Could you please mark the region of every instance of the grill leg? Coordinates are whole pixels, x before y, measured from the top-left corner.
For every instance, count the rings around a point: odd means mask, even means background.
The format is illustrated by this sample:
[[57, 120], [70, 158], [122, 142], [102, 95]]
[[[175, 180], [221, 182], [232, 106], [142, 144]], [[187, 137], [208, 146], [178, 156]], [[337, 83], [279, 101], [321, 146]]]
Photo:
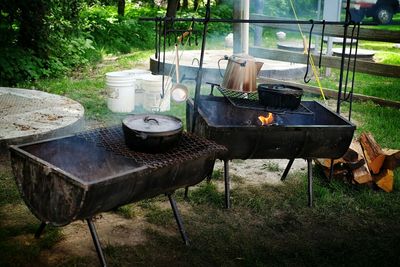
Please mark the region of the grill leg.
[[47, 224], [45, 222], [41, 222], [40, 226], [39, 227], [35, 233], [35, 236], [34, 234], [35, 239], [39, 239], [45, 228]]
[[189, 199], [188, 195], [189, 189], [189, 187], [185, 187], [184, 198], [187, 202]]
[[230, 209], [231, 206], [230, 201], [230, 183], [229, 166], [229, 162], [228, 160], [224, 160], [224, 172], [225, 190], [225, 207], [226, 209]]
[[330, 170], [329, 177], [329, 181], [332, 181], [334, 168], [334, 159], [331, 159]]
[[100, 259], [101, 266], [106, 267], [107, 265], [103, 252], [101, 246], [96, 230], [91, 218], [87, 219], [86, 218], [89, 228], [93, 240], [94, 246], [95, 244], [96, 251], [98, 255], [99, 261]]
[[290, 169], [291, 169], [293, 163], [295, 159], [293, 158], [291, 159], [290, 159], [285, 169], [283, 175], [282, 173], [281, 181], [287, 180], [286, 179], [286, 178]]
[[307, 159], [308, 167], [308, 206], [311, 207], [313, 206], [313, 184], [312, 167], [312, 159]]
[[189, 239], [184, 228], [182, 219], [180, 215], [175, 201], [171, 194], [168, 194], [168, 198], [176, 221], [181, 235], [182, 239], [186, 246], [190, 245], [189, 244]]

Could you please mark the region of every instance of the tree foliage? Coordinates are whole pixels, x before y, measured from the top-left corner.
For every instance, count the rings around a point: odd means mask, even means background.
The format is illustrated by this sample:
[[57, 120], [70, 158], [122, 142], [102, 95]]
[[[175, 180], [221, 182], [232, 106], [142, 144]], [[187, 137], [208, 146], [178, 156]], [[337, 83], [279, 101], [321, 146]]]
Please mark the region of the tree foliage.
[[133, 47], [148, 48], [152, 46], [152, 33], [143, 24], [139, 24], [137, 18], [141, 16], [140, 12], [152, 16], [156, 15], [157, 9], [128, 9], [125, 17], [118, 16], [116, 2], [110, 7], [104, 6], [100, 1], [74, 0], [17, 0], [13, 1], [0, 1], [0, 48], [2, 52], [0, 58], [0, 86], [17, 84], [17, 82], [65, 74], [74, 67], [83, 65], [100, 58], [101, 49], [112, 52], [129, 52]]

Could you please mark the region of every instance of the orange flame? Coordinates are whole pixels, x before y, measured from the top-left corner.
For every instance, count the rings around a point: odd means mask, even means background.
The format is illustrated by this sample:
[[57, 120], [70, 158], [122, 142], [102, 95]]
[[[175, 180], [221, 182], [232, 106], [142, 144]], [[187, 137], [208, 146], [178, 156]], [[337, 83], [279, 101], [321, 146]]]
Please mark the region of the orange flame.
[[260, 115], [258, 118], [261, 122], [262, 125], [264, 126], [270, 124], [274, 121], [274, 117], [272, 113], [268, 113], [268, 116], [267, 117], [265, 116]]

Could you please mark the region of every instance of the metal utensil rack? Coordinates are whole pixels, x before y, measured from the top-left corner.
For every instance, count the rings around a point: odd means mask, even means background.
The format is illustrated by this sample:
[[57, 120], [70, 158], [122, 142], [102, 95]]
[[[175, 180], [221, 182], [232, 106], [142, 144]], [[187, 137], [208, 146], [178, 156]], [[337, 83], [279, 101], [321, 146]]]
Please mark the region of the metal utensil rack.
[[[210, 0], [206, 1], [206, 13], [204, 18], [177, 18], [169, 17], [141, 18], [142, 21], [151, 21], [155, 22], [156, 38], [155, 46], [156, 50], [156, 59], [158, 59], [158, 70], [161, 71], [161, 65], [165, 67], [165, 50], [168, 43], [170, 42], [171, 36], [177, 36], [181, 35], [185, 32], [189, 32], [191, 37], [194, 34], [196, 46], [198, 43], [198, 37], [202, 38], [200, 59], [196, 79], [194, 103], [194, 117], [198, 116], [198, 102], [200, 98], [200, 93], [202, 82], [203, 71], [204, 53], [206, 45], [207, 32], [209, 23], [245, 23], [270, 24], [308, 25], [311, 25], [310, 38], [312, 35], [312, 30], [314, 25], [320, 25], [325, 29], [325, 25], [338, 25], [343, 26], [343, 37], [338, 92], [336, 112], [340, 114], [342, 102], [349, 102], [348, 120], [351, 119], [354, 82], [357, 58], [358, 42], [353, 42], [354, 39], [358, 40], [360, 29], [360, 23], [352, 21], [350, 13], [350, 0], [346, 0], [345, 8], [346, 12], [344, 22], [304, 20], [283, 20], [261, 19], [229, 19], [211, 18], [210, 4]], [[177, 29], [173, 26], [175, 22], [181, 22], [192, 23], [193, 26], [187, 30]], [[346, 53], [346, 46], [350, 47], [350, 53]], [[373, 23], [365, 23], [362, 25], [377, 25]], [[324, 38], [324, 30], [322, 30], [322, 41]], [[161, 60], [161, 51], [164, 55]], [[311, 55], [309, 50], [308, 60]], [[349, 39], [351, 40], [349, 46], [348, 43]], [[193, 129], [194, 125], [188, 128]], [[169, 29], [167, 25], [171, 26]], [[196, 29], [194, 26], [196, 23]]]
[[[215, 19], [211, 18], [210, 5], [210, 0], [207, 0], [205, 17], [200, 19], [172, 18], [143, 18], [143, 20], [154, 21], [164, 22], [164, 54], [167, 36], [166, 23], [171, 21], [175, 21], [203, 23], [201, 51], [198, 71], [197, 71], [192, 120], [192, 125], [187, 126], [189, 131], [194, 131], [197, 117], [199, 116], [199, 106], [201, 86], [202, 84], [204, 53], [206, 44], [207, 32], [209, 23], [247, 23], [268, 24], [308, 25], [312, 26], [309, 33], [309, 46], [310, 48], [313, 29], [315, 25], [322, 25], [322, 40], [323, 40], [326, 25], [336, 25], [343, 26], [343, 35], [342, 50], [340, 68], [338, 92], [336, 109], [336, 113], [340, 114], [342, 102], [348, 102], [349, 106], [348, 119], [351, 120], [354, 82], [357, 58], [358, 45], [358, 40], [360, 29], [360, 23], [356, 23], [351, 19], [350, 8], [350, 0], [346, 0], [345, 11], [346, 9], [345, 21], [343, 22], [304, 20], [292, 20], [236, 19]], [[230, 182], [229, 173], [229, 161], [224, 159], [225, 195], [225, 203], [227, 208], [230, 208], [229, 186]], [[312, 185], [312, 159], [307, 157], [308, 171], [308, 202], [309, 206], [313, 206]], [[293, 163], [294, 158], [289, 161], [281, 179], [285, 179]], [[311, 52], [308, 48], [307, 66], [307, 70], [303, 81], [308, 82], [307, 76], [309, 68]], [[246, 97], [237, 97], [227, 96], [228, 100], [235, 102], [238, 98], [242, 102]], [[350, 53], [346, 54], [346, 48], [350, 37]], [[332, 177], [333, 171], [333, 159], [331, 162], [330, 177]], [[165, 55], [163, 61], [163, 66], [165, 66]], [[322, 48], [319, 56], [322, 58]], [[255, 99], [252, 95], [250, 100]], [[355, 37], [357, 42], [353, 43]], [[351, 35], [349, 37], [349, 31], [351, 31]], [[356, 49], [353, 55], [353, 49]], [[352, 75], [349, 74], [351, 69]], [[319, 65], [322, 65], [320, 60]]]

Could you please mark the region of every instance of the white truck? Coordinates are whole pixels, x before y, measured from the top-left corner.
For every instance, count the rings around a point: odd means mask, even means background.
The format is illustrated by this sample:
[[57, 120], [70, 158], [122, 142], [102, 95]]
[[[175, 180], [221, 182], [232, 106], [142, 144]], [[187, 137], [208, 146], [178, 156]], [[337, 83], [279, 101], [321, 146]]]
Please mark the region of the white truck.
[[350, 13], [353, 21], [358, 22], [362, 21], [363, 17], [373, 17], [374, 21], [380, 24], [390, 24], [392, 21], [393, 15], [400, 12], [400, 0], [352, 0], [350, 6]]

